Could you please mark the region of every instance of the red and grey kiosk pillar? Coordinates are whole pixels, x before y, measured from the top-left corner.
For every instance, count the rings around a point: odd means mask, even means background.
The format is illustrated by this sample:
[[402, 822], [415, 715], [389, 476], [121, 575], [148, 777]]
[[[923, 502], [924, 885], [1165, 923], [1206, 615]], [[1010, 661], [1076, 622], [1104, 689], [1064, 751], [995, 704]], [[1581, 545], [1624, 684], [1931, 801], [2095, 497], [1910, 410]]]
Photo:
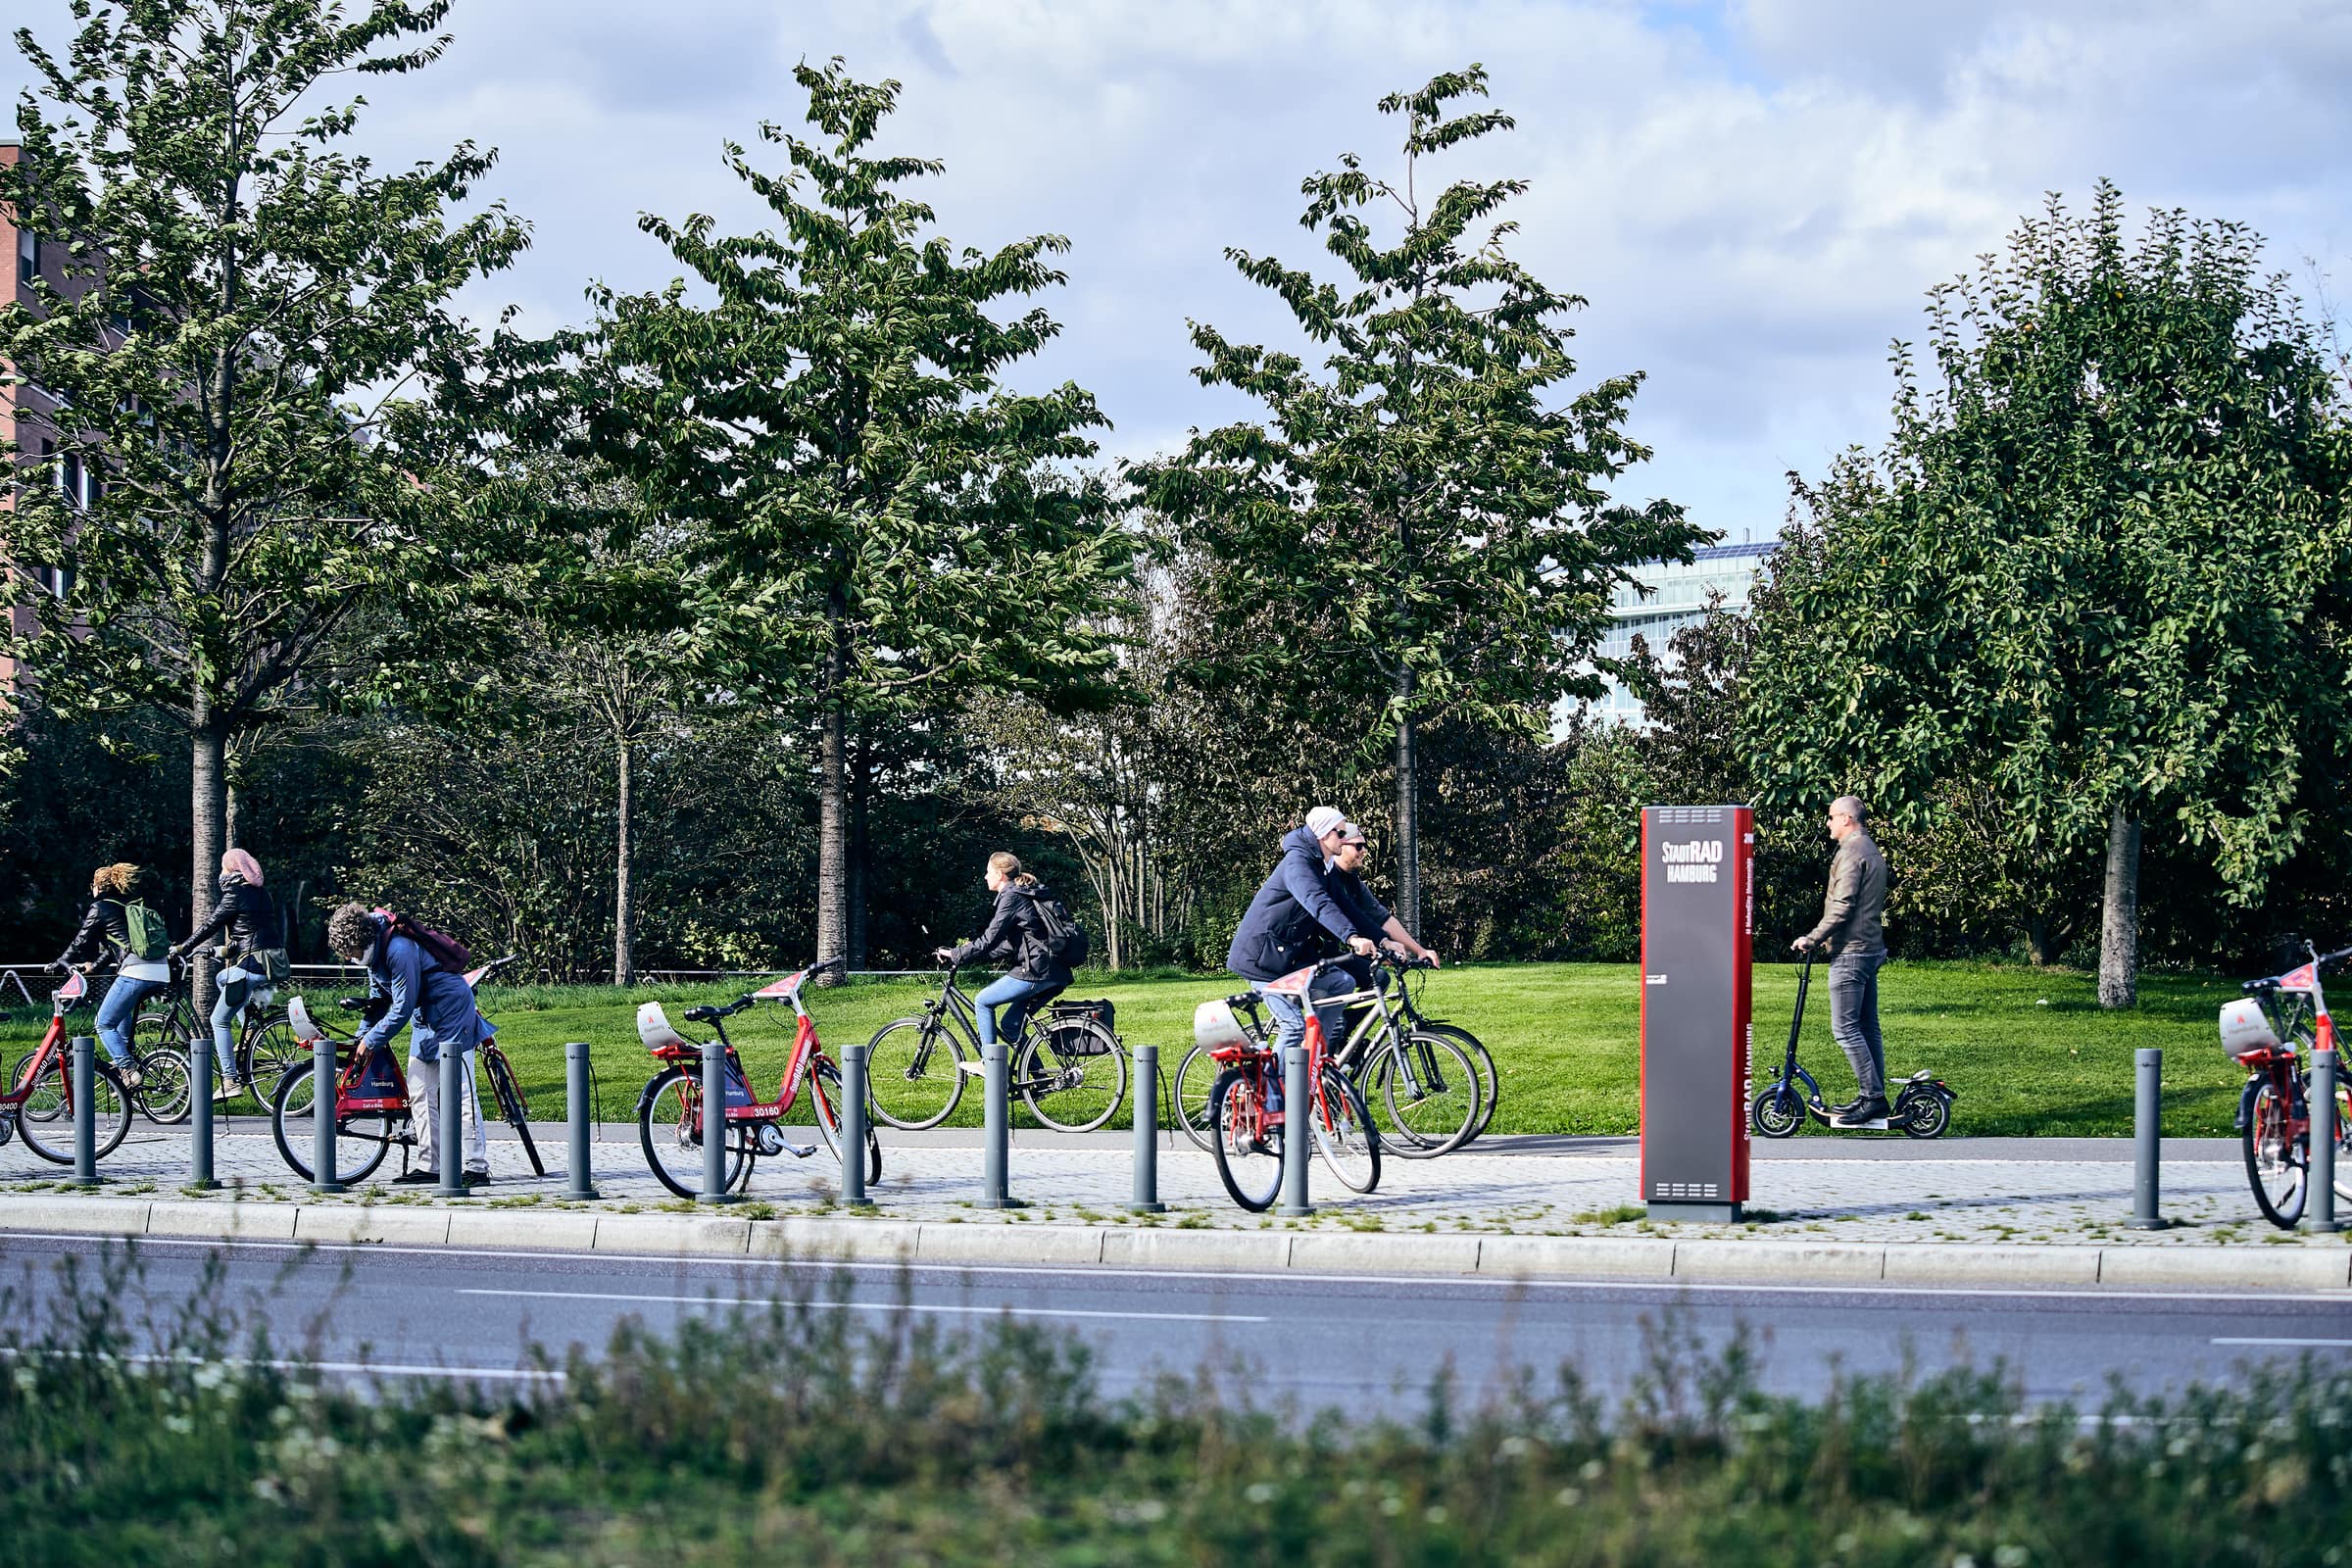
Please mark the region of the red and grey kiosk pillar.
[[1642, 1196], [1651, 1219], [1736, 1222], [1749, 1195], [1749, 1131], [1744, 1107], [1750, 1057], [1754, 812], [1744, 806], [1648, 807], [1642, 815]]

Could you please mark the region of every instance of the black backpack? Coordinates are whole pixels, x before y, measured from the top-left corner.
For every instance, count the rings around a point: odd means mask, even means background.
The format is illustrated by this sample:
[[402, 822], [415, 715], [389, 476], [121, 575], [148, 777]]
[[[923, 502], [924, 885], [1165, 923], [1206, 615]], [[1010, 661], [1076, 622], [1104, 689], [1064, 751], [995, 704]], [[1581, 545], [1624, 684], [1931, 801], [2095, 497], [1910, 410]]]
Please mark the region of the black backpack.
[[1048, 957], [1061, 966], [1074, 968], [1085, 962], [1090, 951], [1088, 936], [1059, 898], [1048, 885], [1040, 883], [1028, 890], [1044, 933], [1044, 950]]

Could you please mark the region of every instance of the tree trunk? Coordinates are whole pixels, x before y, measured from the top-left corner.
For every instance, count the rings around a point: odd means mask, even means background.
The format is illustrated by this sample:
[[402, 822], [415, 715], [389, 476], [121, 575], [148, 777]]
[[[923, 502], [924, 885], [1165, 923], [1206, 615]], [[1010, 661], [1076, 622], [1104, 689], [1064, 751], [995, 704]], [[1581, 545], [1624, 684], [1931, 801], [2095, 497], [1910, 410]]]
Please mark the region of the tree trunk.
[[[192, 864], [190, 931], [212, 910], [218, 889], [220, 858], [225, 847], [227, 807], [225, 781], [225, 733], [201, 687], [192, 694]], [[191, 957], [192, 999], [199, 1018], [209, 1014], [213, 992], [211, 968], [198, 955]]]
[[832, 612], [834, 627], [832, 645], [826, 656], [820, 754], [820, 804], [816, 939], [818, 962], [846, 955], [848, 938], [847, 857], [848, 823], [847, 795], [847, 715], [844, 698], [846, 661], [841, 622], [843, 612], [837, 597]]
[[1408, 669], [1399, 676], [1396, 687], [1400, 705], [1395, 751], [1396, 798], [1396, 810], [1397, 901], [1396, 913], [1408, 932], [1418, 935], [1422, 927], [1421, 891], [1418, 860], [1419, 850], [1417, 812], [1417, 752], [1415, 726], [1409, 707], [1414, 691], [1413, 672]]
[[2055, 961], [2050, 923], [2047, 915], [2035, 914], [2028, 918], [2025, 934], [2030, 960], [2035, 967], [2047, 966]]
[[868, 906], [870, 880], [869, 806], [872, 784], [871, 743], [861, 734], [855, 745], [849, 781], [850, 795], [849, 840], [847, 850], [847, 956], [852, 970], [863, 969], [868, 963]]
[[2100, 1005], [2110, 1008], [2132, 1006], [2136, 1001], [2137, 897], [2141, 826], [2120, 803], [2113, 808], [2106, 865], [2098, 991]]
[[633, 901], [632, 870], [633, 747], [625, 737], [616, 735], [617, 792], [612, 973], [614, 986], [627, 986], [633, 981]]

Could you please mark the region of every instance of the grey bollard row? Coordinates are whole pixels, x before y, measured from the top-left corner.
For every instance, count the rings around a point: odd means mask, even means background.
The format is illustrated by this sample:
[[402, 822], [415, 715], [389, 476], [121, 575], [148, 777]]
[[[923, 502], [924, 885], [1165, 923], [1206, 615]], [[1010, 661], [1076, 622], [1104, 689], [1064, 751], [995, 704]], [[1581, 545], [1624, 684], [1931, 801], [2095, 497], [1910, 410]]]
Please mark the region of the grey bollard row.
[[215, 1179], [215, 1152], [213, 1103], [213, 1045], [208, 1036], [193, 1036], [187, 1041], [190, 1095], [190, 1138], [188, 1189], [203, 1191], [217, 1190], [220, 1184]]
[[2162, 1049], [2140, 1048], [2135, 1051], [2133, 1215], [2129, 1227], [2135, 1230], [2159, 1230], [2169, 1227], [2160, 1212], [2161, 1111], [2161, 1072], [2163, 1056]]
[[871, 1200], [866, 1188], [866, 1162], [863, 1155], [867, 1133], [867, 1045], [856, 1044], [845, 1046], [842, 1054], [842, 1099], [839, 1127], [843, 1174], [842, 1202], [849, 1206], [866, 1206]]
[[1283, 1151], [1283, 1178], [1284, 1200], [1279, 1212], [1288, 1216], [1301, 1216], [1315, 1212], [1309, 1198], [1308, 1165], [1311, 1155], [1311, 1103], [1308, 1086], [1306, 1046], [1299, 1044], [1287, 1048], [1283, 1064], [1285, 1112]]
[[438, 1049], [437, 1070], [439, 1089], [437, 1147], [439, 1184], [433, 1189], [436, 1197], [464, 1197], [466, 1190], [464, 1183], [464, 1100], [470, 1063], [464, 1053], [450, 1050], [445, 1044]]
[[984, 1190], [978, 1206], [994, 1209], [1007, 1209], [1025, 1206], [1010, 1195], [1008, 1173], [1009, 1119], [1007, 1055], [1004, 1044], [1000, 1039], [983, 1050], [984, 1122]]
[[1167, 1205], [1158, 1200], [1156, 1173], [1156, 1136], [1158, 1129], [1158, 1054], [1156, 1045], [1143, 1044], [1136, 1049], [1136, 1094], [1134, 1109], [1134, 1170], [1132, 1200], [1128, 1210], [1140, 1213], [1165, 1213]]
[[593, 1113], [592, 1077], [589, 1043], [569, 1042], [564, 1045], [566, 1079], [567, 1186], [562, 1197], [569, 1200], [592, 1200], [602, 1198], [594, 1184], [590, 1150]]
[[333, 1195], [348, 1190], [337, 1171], [336, 1109], [338, 1102], [336, 1047], [333, 1040], [321, 1034], [313, 1046], [313, 1113], [314, 1121], [312, 1192]]
[[72, 1042], [71, 1078], [74, 1105], [74, 1186], [92, 1189], [102, 1184], [96, 1169], [96, 1131], [95, 1102], [97, 1076], [95, 1062], [96, 1043], [92, 1037], [74, 1037]]
[[726, 1151], [726, 1098], [724, 1047], [714, 1038], [703, 1045], [703, 1185], [696, 1201], [706, 1204], [727, 1204], [742, 1201], [742, 1196], [727, 1191]]
[[2323, 1233], [2338, 1233], [2347, 1228], [2336, 1212], [2336, 1087], [2341, 1069], [2339, 1053], [2332, 1049], [2315, 1052], [2311, 1073], [2311, 1135], [2310, 1179], [2313, 1195], [2313, 1230]]

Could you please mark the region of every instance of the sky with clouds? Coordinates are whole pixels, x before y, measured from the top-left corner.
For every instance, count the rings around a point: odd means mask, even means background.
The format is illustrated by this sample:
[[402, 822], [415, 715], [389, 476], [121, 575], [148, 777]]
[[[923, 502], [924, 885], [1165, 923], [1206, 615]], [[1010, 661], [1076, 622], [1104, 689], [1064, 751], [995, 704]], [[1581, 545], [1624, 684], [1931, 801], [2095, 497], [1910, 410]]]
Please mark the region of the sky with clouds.
[[[1048, 301], [1065, 332], [1021, 381], [1078, 380], [1115, 421], [1107, 452], [1142, 457], [1247, 411], [1192, 381], [1188, 318], [1234, 337], [1298, 347], [1278, 307], [1234, 274], [1226, 246], [1307, 263], [1315, 244], [1298, 225], [1299, 180], [1351, 150], [1390, 168], [1399, 132], [1372, 107], [1380, 95], [1477, 61], [1517, 126], [1439, 165], [1440, 175], [1525, 176], [1516, 254], [1552, 287], [1585, 295], [1578, 355], [1587, 375], [1646, 371], [1633, 423], [1656, 457], [1620, 486], [1631, 499], [1666, 495], [1735, 541], [1779, 524], [1787, 470], [1818, 471], [1838, 449], [1885, 431], [1890, 339], [1917, 335], [1924, 290], [1967, 266], [2053, 190], [2083, 200], [2104, 175], [2132, 202], [2244, 221], [2269, 237], [2271, 263], [2311, 287], [2312, 264], [2352, 292], [2352, 9], [2340, 0], [458, 0], [446, 60], [418, 75], [369, 80], [365, 141], [380, 157], [411, 160], [466, 137], [502, 151], [488, 192], [533, 222], [536, 242], [519, 267], [474, 290], [467, 303], [485, 318], [510, 302], [540, 326], [582, 319], [590, 279], [629, 290], [661, 286], [677, 270], [635, 217], [708, 212], [743, 227], [761, 212], [721, 166], [721, 144], [804, 110], [791, 67], [840, 54], [861, 78], [896, 77], [906, 89], [883, 145], [947, 161], [926, 192], [952, 240], [986, 247], [1041, 230], [1070, 237], [1069, 285]], [[65, 0], [15, 0], [11, 20], [62, 40]], [[17, 91], [26, 74], [13, 53], [0, 62], [0, 85]]]

